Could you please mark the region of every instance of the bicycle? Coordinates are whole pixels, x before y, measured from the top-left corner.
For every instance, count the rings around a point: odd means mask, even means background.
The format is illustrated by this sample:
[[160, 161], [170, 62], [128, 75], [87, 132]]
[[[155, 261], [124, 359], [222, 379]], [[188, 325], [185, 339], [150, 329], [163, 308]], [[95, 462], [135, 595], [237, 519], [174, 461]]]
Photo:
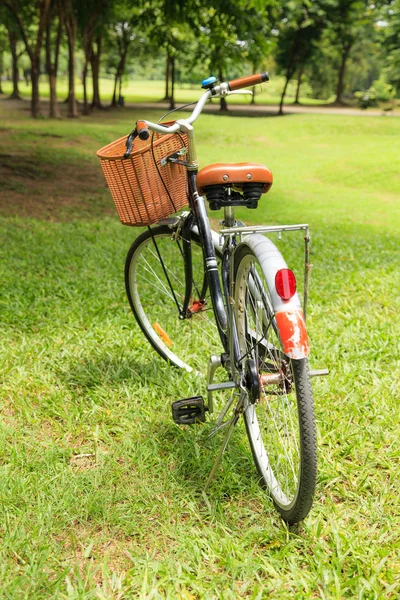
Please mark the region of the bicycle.
[[[263, 73], [221, 83], [213, 76], [202, 82], [203, 93], [189, 118], [166, 123], [139, 121], [130, 135], [100, 150], [98, 154], [122, 222], [132, 225], [148, 225], [134, 242], [127, 255], [125, 270], [126, 291], [132, 311], [142, 331], [157, 353], [172, 365], [188, 371], [198, 372], [204, 364], [205, 353], [209, 358], [207, 376], [207, 402], [201, 395], [171, 403], [174, 422], [183, 425], [204, 422], [214, 409], [213, 395], [218, 391], [229, 394], [210, 435], [225, 429], [222, 445], [204, 488], [208, 491], [238, 419], [243, 416], [252, 453], [262, 485], [268, 489], [274, 504], [283, 519], [290, 525], [305, 518], [311, 507], [315, 489], [317, 469], [316, 433], [310, 376], [327, 374], [326, 370], [310, 372], [308, 365], [309, 344], [305, 319], [308, 290], [309, 229], [307, 224], [247, 227], [235, 220], [234, 207], [257, 208], [260, 197], [270, 189], [273, 180], [271, 171], [263, 165], [252, 163], [220, 163], [198, 170], [193, 125], [209, 99], [237, 93], [249, 93], [244, 89], [269, 80], [268, 73]], [[277, 247], [265, 234], [303, 230], [305, 242], [304, 312], [296, 288], [296, 280]], [[205, 197], [211, 210], [224, 209], [223, 227], [219, 234], [211, 229], [206, 210]], [[213, 382], [217, 368], [225, 369], [227, 381]], [[187, 204], [189, 210], [170, 218]]]

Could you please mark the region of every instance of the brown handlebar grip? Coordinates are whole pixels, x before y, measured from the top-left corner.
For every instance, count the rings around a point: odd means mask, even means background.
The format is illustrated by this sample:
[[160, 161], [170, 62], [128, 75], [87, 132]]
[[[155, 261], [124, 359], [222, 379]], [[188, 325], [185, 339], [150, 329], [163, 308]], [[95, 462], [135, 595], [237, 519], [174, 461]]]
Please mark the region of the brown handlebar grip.
[[150, 133], [147, 124], [143, 121], [138, 120], [136, 124], [136, 128], [139, 138], [144, 141], [148, 139], [150, 135]]
[[251, 76], [244, 77], [237, 79], [228, 82], [229, 89], [232, 91], [260, 84], [264, 82], [269, 81], [269, 76], [267, 72], [263, 72], [263, 73], [251, 75]]

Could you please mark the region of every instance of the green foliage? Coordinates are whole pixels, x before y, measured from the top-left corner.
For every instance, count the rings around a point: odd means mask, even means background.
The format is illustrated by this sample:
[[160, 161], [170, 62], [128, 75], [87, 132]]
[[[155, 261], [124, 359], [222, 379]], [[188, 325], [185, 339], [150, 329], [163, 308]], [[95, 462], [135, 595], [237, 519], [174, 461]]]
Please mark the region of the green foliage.
[[387, 74], [388, 80], [396, 87], [396, 91], [400, 93], [400, 0], [395, 0], [388, 8], [384, 16], [387, 20], [388, 24], [385, 38], [384, 39], [384, 48], [386, 56]]
[[354, 90], [365, 89], [371, 86], [373, 80], [379, 78], [383, 65], [383, 59], [381, 50], [382, 36], [382, 27], [381, 22], [383, 11], [382, 2], [371, 3], [366, 0], [338, 0], [326, 13], [325, 27], [318, 42], [312, 49], [306, 65], [306, 71], [315, 97], [328, 98], [334, 93], [338, 102], [344, 97], [351, 100]]
[[216, 2], [207, 0], [204, 4], [199, 16], [198, 28], [199, 36], [196, 51], [196, 59], [208, 63], [209, 73], [214, 72], [218, 77], [232, 78], [233, 74], [240, 72], [245, 60], [261, 65], [271, 49], [271, 12], [273, 5], [272, 1], [256, 8], [253, 3], [245, 3], [241, 0], [230, 2], [223, 0]]
[[389, 84], [382, 79], [376, 80], [370, 88], [363, 92], [355, 92], [355, 96], [358, 100], [361, 108], [364, 109], [377, 106], [383, 103], [390, 103], [396, 98], [396, 91], [393, 86]]
[[327, 17], [332, 6], [332, 0], [318, 0], [313, 2], [300, 0], [291, 0], [283, 4], [283, 9], [279, 29], [279, 33], [276, 57], [277, 64], [281, 71], [291, 78], [298, 67], [306, 62], [311, 55], [316, 43], [320, 38], [327, 23]]
[[[277, 71], [289, 80], [300, 78], [311, 86], [313, 96], [322, 99], [331, 98], [333, 94], [351, 101], [354, 91], [369, 88], [374, 80], [379, 79], [384, 67], [389, 81], [398, 89], [400, 85], [399, 25], [400, 0], [377, 0], [373, 4], [367, 0], [254, 0], [190, 0], [183, 2], [172, 0], [142, 0], [135, 4], [128, 0], [73, 0], [74, 12], [77, 22], [79, 51], [76, 58], [78, 70], [84, 71], [94, 53], [100, 57], [102, 74], [120, 80], [123, 73], [147, 74], [149, 78], [161, 78], [166, 72], [165, 62], [167, 55], [174, 64], [175, 81], [195, 82], [212, 73], [227, 79], [262, 70]], [[16, 18], [6, 6], [12, 6], [25, 24], [28, 44], [34, 45], [38, 21], [37, 3], [29, 0], [1, 0], [4, 9], [16, 27]], [[66, 38], [60, 60], [60, 73], [66, 70]], [[9, 71], [10, 57], [7, 50], [4, 54], [4, 68]], [[302, 97], [309, 93], [303, 85]], [[18, 44], [22, 50], [23, 44], [20, 36]]]
[[330, 98], [334, 93], [337, 80], [338, 62], [337, 50], [333, 44], [332, 35], [332, 30], [329, 28], [323, 31], [320, 41], [314, 49], [310, 58], [307, 63], [306, 68], [307, 79], [312, 90], [312, 94], [315, 98], [326, 99]]

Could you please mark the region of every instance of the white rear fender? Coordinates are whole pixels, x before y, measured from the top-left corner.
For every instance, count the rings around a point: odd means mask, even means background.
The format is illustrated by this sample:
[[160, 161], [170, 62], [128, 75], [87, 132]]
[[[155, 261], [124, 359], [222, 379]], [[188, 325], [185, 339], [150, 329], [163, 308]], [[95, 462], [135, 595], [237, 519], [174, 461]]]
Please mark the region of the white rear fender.
[[[240, 248], [244, 245], [249, 247], [257, 258], [262, 269], [269, 291], [273, 310], [275, 314], [279, 335], [284, 353], [292, 359], [302, 359], [308, 356], [310, 347], [304, 316], [301, 305], [300, 298], [297, 291], [290, 300], [284, 300], [278, 295], [275, 285], [275, 279], [276, 275], [279, 270], [288, 268], [286, 263], [278, 249], [271, 240], [260, 234], [252, 234], [244, 238], [240, 245], [236, 248], [235, 253], [240, 253]], [[251, 287], [251, 281], [247, 284]]]

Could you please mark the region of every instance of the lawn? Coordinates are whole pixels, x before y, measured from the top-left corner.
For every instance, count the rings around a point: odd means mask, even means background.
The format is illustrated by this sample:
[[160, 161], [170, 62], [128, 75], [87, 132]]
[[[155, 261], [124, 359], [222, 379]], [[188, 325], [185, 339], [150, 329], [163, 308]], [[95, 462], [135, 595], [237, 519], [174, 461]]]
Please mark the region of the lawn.
[[[242, 211], [240, 216], [249, 223], [310, 223], [312, 238], [312, 277], [309, 316], [313, 368], [330, 367], [330, 377], [313, 381], [318, 429], [319, 475], [315, 504], [308, 518], [296, 528], [287, 529], [259, 485], [241, 423], [205, 502], [201, 489], [213, 462], [217, 448], [206, 438], [210, 425], [180, 428], [169, 417], [172, 400], [204, 392], [204, 379], [169, 368], [147, 345], [133, 319], [125, 295], [123, 279], [124, 256], [138, 231], [119, 224], [95, 155], [97, 148], [130, 131], [137, 118], [157, 119], [161, 112], [107, 111], [73, 121], [30, 120], [27, 112], [0, 100], [0, 229], [1, 233], [0, 346], [1, 381], [0, 454], [0, 599], [101, 599], [358, 598], [362, 599], [399, 598], [400, 590], [399, 361], [399, 192], [400, 120], [394, 118], [298, 115], [275, 118], [239, 118], [205, 115], [195, 124], [201, 165], [219, 161], [256, 161], [269, 165], [276, 182], [255, 211]], [[287, 233], [279, 243], [290, 265], [299, 271], [303, 248], [301, 236]]]
[[[165, 82], [161, 80], [146, 81], [127, 79], [123, 86], [122, 92], [126, 102], [157, 102], [163, 99], [165, 94]], [[257, 104], [275, 105], [279, 104], [280, 96], [284, 83], [284, 77], [274, 76], [268, 84], [256, 86], [255, 91]], [[198, 99], [201, 82], [196, 85], [179, 83], [175, 84], [175, 98], [177, 102], [191, 102]], [[102, 99], [106, 105], [111, 101], [115, 82], [109, 78], [100, 78], [100, 90]], [[68, 94], [68, 80], [59, 78], [57, 82], [57, 89], [60, 100], [64, 99]], [[251, 95], [230, 96], [227, 103], [246, 104], [251, 102]], [[40, 94], [42, 98], [49, 98], [49, 87], [47, 78], [42, 75], [40, 83]], [[296, 90], [296, 81], [289, 85], [285, 104], [293, 103]], [[326, 104], [326, 101], [305, 97], [303, 93], [301, 100], [305, 105]], [[30, 97], [30, 85], [20, 81], [20, 94], [25, 97]], [[83, 86], [81, 80], [76, 78], [76, 93], [78, 100], [83, 100]], [[4, 93], [9, 94], [12, 90], [12, 82], [2, 82]], [[91, 83], [89, 79], [88, 84], [88, 93], [91, 94]]]

